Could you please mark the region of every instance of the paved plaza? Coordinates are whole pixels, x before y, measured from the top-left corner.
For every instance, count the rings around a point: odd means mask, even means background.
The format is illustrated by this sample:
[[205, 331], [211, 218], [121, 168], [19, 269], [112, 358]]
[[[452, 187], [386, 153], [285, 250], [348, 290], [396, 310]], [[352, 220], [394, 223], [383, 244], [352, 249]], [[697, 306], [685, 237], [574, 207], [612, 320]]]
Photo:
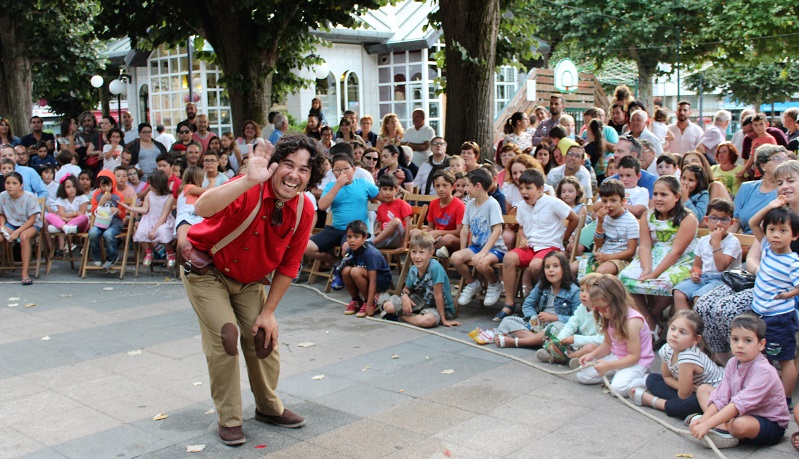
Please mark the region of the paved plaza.
[[[692, 438], [676, 434], [622, 404], [598, 386], [581, 386], [571, 377], [552, 376], [507, 356], [537, 363], [531, 350], [507, 349], [505, 355], [470, 346], [467, 333], [478, 326], [490, 327], [494, 311], [471, 306], [460, 311], [464, 327], [434, 330], [445, 337], [387, 322], [342, 315], [343, 307], [306, 288], [292, 286], [277, 312], [280, 325], [282, 372], [278, 389], [287, 407], [305, 417], [308, 425], [298, 429], [283, 429], [253, 420], [254, 404], [241, 359], [246, 443], [234, 449], [219, 443], [197, 320], [180, 284], [162, 270], [133, 279], [132, 273], [124, 282], [98, 274], [81, 281], [66, 266], [26, 288], [8, 274], [0, 278], [0, 457], [53, 458], [181, 458], [185, 457], [400, 458], [450, 457], [454, 458], [533, 457], [672, 458], [679, 454], [692, 454], [695, 459], [716, 457]], [[728, 458], [793, 458], [798, 455], [786, 440], [772, 448], [741, 447], [724, 451]], [[671, 425], [683, 427], [680, 422], [649, 409]], [[199, 453], [186, 452], [189, 445], [205, 445]], [[345, 300], [347, 295], [332, 293], [332, 297]], [[797, 430], [792, 420], [788, 434]], [[543, 364], [554, 371], [566, 369]], [[152, 420], [161, 413], [166, 419]]]

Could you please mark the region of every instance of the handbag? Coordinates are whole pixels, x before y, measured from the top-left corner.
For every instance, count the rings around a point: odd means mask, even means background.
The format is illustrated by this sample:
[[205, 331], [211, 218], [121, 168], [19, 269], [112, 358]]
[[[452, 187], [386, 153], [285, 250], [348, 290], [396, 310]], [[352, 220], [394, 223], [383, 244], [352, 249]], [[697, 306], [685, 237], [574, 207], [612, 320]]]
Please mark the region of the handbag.
[[[190, 241], [186, 241], [180, 248], [177, 254], [179, 263], [182, 267], [186, 275], [193, 273], [199, 275], [205, 275], [213, 264], [213, 256], [219, 251], [243, 233], [246, 228], [250, 225], [257, 215], [260, 209], [263, 199], [259, 199], [253, 210], [244, 222], [232, 232], [213, 246], [211, 247], [210, 254], [194, 247]], [[305, 198], [301, 193], [297, 209], [297, 217], [293, 231], [295, 233], [301, 218]], [[263, 196], [263, 183], [261, 187], [260, 195]]]
[[734, 291], [739, 292], [749, 289], [754, 288], [755, 280], [756, 276], [746, 271], [740, 270], [730, 270], [722, 273], [722, 281]]

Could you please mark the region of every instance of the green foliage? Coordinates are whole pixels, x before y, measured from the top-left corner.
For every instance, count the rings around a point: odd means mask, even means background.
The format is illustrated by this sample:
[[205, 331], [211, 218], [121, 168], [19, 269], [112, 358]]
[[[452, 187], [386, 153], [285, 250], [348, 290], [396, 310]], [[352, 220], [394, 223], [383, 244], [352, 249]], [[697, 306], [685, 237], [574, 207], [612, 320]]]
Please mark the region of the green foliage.
[[709, 10], [706, 22], [702, 30], [703, 40], [719, 42], [718, 45], [728, 59], [755, 56], [777, 58], [795, 53], [799, 32], [799, 2], [783, 0], [715, 0], [706, 4]]
[[721, 60], [709, 68], [696, 72], [685, 79], [686, 85], [693, 90], [698, 91], [700, 83], [700, 74], [703, 75], [703, 85], [704, 91], [720, 91], [722, 96], [729, 97], [740, 104], [757, 106], [786, 101], [799, 91], [799, 82], [795, 77], [799, 72], [799, 61], [793, 60], [786, 60], [778, 61], [766, 58], [752, 57], [748, 59], [736, 60], [731, 59]]
[[219, 49], [220, 35], [228, 33], [239, 34], [240, 56], [227, 56], [225, 60], [206, 52], [201, 58], [220, 64], [226, 76], [219, 83], [232, 91], [247, 93], [253, 88], [251, 76], [229, 72], [224, 64], [232, 59], [255, 59], [264, 52], [276, 57], [274, 66], [257, 76], [265, 79], [269, 73], [273, 73], [272, 90], [273, 101], [312, 82], [299, 77], [290, 71], [305, 66], [309, 67], [319, 62], [318, 58], [307, 57], [323, 41], [310, 33], [310, 29], [325, 29], [335, 25], [354, 26], [356, 15], [387, 4], [389, 0], [209, 0], [203, 2], [184, 0], [131, 2], [124, 0], [98, 0], [103, 8], [104, 26], [103, 37], [130, 36], [132, 46], [145, 50], [152, 50], [161, 45], [170, 46], [183, 42], [188, 36], [196, 35], [208, 41], [215, 49]]
[[103, 60], [99, 54], [103, 46], [97, 39], [93, 25], [99, 10], [98, 4], [93, 0], [76, 2], [61, 0], [35, 0], [31, 2], [20, 2], [16, 0], [0, 0], [0, 9], [14, 18], [21, 26], [17, 31], [27, 43], [26, 53], [32, 65], [33, 91], [31, 100], [46, 99], [55, 113], [75, 116], [88, 107], [96, 106], [99, 99], [98, 92], [87, 83], [92, 75], [103, 72]]

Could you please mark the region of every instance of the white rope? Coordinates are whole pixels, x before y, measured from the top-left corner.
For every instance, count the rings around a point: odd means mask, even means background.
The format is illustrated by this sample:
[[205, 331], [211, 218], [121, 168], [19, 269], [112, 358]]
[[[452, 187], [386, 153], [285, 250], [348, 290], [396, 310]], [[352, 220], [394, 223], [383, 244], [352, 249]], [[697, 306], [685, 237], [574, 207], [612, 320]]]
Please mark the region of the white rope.
[[[35, 281], [33, 285], [42, 284], [53, 284], [55, 285], [60, 284], [69, 285], [73, 284], [90, 285], [153, 285], [157, 286], [162, 285], [178, 285], [183, 286], [182, 282], [176, 281], [171, 281], [167, 282], [163, 281], [144, 281], [140, 282], [128, 281], [116, 281], [111, 280], [107, 281]], [[20, 285], [18, 281], [7, 281], [5, 282], [0, 282], [0, 285], [9, 284], [13, 284]]]
[[[545, 373], [557, 376], [563, 376], [575, 373], [589, 366], [593, 366], [596, 362], [592, 362], [575, 369], [564, 371], [555, 371], [520, 358], [500, 352], [494, 349], [480, 345], [428, 329], [417, 327], [406, 323], [400, 322], [387, 321], [371, 317], [366, 317], [366, 319], [379, 322], [385, 324], [404, 327], [450, 340], [513, 360], [541, 371]], [[604, 382], [612, 394], [630, 408], [662, 425], [671, 431], [683, 435], [692, 436], [689, 430], [679, 429], [656, 417], [630, 402], [624, 397], [613, 389], [606, 376], [603, 377]], [[307, 289], [315, 292], [324, 298], [336, 303], [343, 305], [347, 305], [347, 303], [336, 298], [330, 296], [316, 288], [309, 285], [299, 284], [294, 284], [293, 286]], [[712, 440], [706, 435], [704, 438], [710, 447], [720, 459], [726, 459], [726, 457], [716, 446]]]

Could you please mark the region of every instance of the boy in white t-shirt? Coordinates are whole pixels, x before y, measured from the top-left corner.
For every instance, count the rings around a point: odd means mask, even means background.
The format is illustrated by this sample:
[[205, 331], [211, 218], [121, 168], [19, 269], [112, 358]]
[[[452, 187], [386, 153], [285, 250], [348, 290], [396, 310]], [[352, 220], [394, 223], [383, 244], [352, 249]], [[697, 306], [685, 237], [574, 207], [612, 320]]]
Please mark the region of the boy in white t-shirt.
[[501, 235], [502, 227], [504, 222], [499, 204], [495, 199], [489, 196], [487, 191], [493, 182], [490, 173], [484, 169], [478, 168], [468, 173], [466, 191], [473, 199], [467, 204], [463, 219], [460, 239], [462, 248], [449, 258], [452, 264], [464, 280], [464, 287], [458, 299], [460, 305], [467, 305], [482, 286], [472, 275], [471, 268], [467, 263], [471, 260], [478, 273], [483, 275], [488, 283], [484, 304], [488, 306], [496, 303], [502, 292], [502, 285], [494, 271], [493, 264], [502, 262], [507, 250]]
[[733, 269], [740, 269], [742, 261], [742, 249], [739, 240], [729, 230], [734, 218], [734, 203], [728, 199], [722, 198], [715, 198], [708, 206], [708, 211], [704, 220], [710, 230], [710, 234], [699, 239], [695, 252], [695, 258], [691, 271], [691, 278], [679, 282], [674, 288], [673, 293], [675, 310], [690, 309], [695, 299], [707, 293], [722, 283], [721, 272]]
[[[509, 251], [503, 261], [503, 279], [506, 291], [504, 308], [493, 319], [499, 321], [515, 312], [515, 299], [516, 271], [519, 266], [528, 267], [535, 281], [542, 268], [544, 257], [550, 252], [564, 250], [564, 244], [571, 236], [578, 223], [579, 219], [571, 207], [559, 199], [548, 195], [544, 191], [545, 177], [538, 169], [528, 169], [523, 172], [519, 179], [519, 190], [523, 201], [518, 203], [516, 218], [520, 226], [520, 230], [524, 236], [521, 240], [522, 246]], [[562, 223], [567, 220], [567, 227]]]
[[631, 212], [636, 218], [640, 218], [647, 210], [649, 206], [649, 192], [646, 188], [638, 186], [637, 183], [641, 176], [641, 164], [637, 157], [631, 156], [626, 156], [621, 159], [618, 164], [618, 172], [619, 180], [624, 184], [626, 203], [625, 208]]

